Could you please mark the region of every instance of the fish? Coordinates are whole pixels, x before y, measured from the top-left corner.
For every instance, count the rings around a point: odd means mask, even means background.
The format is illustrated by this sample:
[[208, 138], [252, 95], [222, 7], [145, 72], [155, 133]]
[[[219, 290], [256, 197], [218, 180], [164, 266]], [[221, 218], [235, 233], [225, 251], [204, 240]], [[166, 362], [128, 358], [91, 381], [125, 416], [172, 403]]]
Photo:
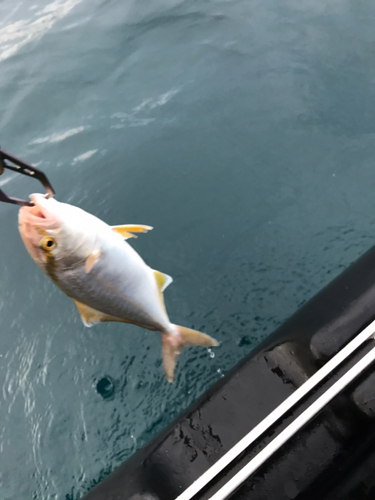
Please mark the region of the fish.
[[38, 266], [68, 297], [72, 299], [85, 326], [90, 327], [97, 323], [109, 321], [129, 323], [161, 334], [163, 368], [168, 382], [173, 381], [177, 356], [184, 346], [197, 346], [210, 347], [217, 346], [218, 342], [208, 335], [195, 330], [171, 323], [165, 308], [163, 293], [173, 280], [170, 276], [152, 269], [126, 240], [151, 230], [152, 226], [133, 224], [111, 226], [102, 220], [78, 207], [58, 201], [55, 198], [36, 193], [29, 196], [33, 206], [23, 206], [19, 212], [18, 222], [20, 235], [28, 253]]

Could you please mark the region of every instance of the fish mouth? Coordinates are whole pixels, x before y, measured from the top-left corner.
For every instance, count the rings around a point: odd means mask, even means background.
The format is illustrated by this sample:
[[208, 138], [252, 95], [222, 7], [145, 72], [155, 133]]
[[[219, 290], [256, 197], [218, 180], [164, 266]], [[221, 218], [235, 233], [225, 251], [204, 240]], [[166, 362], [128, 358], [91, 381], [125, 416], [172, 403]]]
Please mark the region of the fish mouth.
[[34, 205], [30, 207], [25, 206], [20, 209], [19, 214], [19, 226], [35, 226], [45, 230], [56, 229], [61, 226], [61, 221], [53, 209], [56, 203], [56, 200], [46, 198], [45, 195], [39, 194], [31, 194], [30, 199]]

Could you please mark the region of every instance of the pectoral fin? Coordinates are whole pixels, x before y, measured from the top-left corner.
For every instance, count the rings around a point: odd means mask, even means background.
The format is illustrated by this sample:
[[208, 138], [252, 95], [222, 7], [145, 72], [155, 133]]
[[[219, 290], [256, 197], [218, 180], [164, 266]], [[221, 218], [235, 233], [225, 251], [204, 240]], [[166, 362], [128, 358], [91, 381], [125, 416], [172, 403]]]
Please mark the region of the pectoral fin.
[[85, 265], [85, 271], [87, 275], [91, 270], [96, 261], [100, 256], [101, 253], [100, 250], [95, 250], [86, 258]]
[[144, 233], [148, 231], [154, 229], [150, 226], [146, 225], [140, 225], [130, 224], [128, 225], [124, 225], [112, 226], [111, 229], [115, 232], [121, 235], [124, 239], [133, 238], [137, 238], [137, 236], [130, 233]]

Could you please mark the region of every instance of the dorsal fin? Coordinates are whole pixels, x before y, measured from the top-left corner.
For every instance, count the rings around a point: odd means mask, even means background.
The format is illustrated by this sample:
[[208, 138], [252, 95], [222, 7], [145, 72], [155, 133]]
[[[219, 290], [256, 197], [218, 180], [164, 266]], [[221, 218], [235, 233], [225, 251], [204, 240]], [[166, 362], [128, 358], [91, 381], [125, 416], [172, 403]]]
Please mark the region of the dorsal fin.
[[145, 225], [127, 224], [129, 225], [125, 225], [111, 226], [111, 229], [115, 232], [121, 235], [124, 239], [133, 238], [137, 238], [137, 236], [130, 233], [145, 233], [148, 231], [153, 229], [151, 226]]
[[160, 304], [165, 314], [167, 314], [166, 312], [163, 295], [163, 292], [165, 289], [173, 280], [170, 276], [155, 270], [153, 270], [154, 275], [156, 283], [158, 290], [158, 292]]
[[173, 278], [168, 275], [155, 270], [153, 270], [154, 275], [159, 289], [162, 293], [173, 281]]

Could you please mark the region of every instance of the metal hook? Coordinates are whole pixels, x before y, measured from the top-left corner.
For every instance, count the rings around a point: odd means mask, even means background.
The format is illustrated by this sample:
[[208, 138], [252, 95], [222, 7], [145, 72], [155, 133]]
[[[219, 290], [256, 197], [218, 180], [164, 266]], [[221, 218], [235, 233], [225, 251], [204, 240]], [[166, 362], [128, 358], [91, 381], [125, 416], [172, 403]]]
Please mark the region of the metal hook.
[[[27, 176], [36, 178], [42, 184], [46, 191], [46, 196], [49, 197], [53, 196], [55, 192], [47, 177], [43, 172], [11, 155], [0, 148], [0, 175], [4, 173], [4, 169], [8, 169]], [[8, 196], [0, 189], [0, 201], [23, 206], [33, 206], [32, 202]], [[7, 163], [11, 161], [11, 164]]]

